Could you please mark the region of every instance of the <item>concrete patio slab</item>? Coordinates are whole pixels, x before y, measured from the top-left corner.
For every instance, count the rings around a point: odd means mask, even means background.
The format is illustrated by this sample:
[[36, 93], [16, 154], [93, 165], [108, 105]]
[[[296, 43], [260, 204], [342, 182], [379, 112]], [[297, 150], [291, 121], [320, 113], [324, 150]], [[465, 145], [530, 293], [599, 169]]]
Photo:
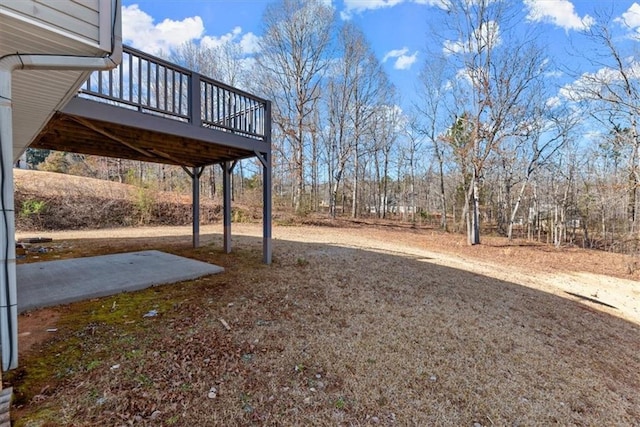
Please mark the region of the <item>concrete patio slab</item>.
[[19, 312], [92, 298], [111, 295], [122, 292], [138, 290], [156, 285], [174, 283], [189, 280], [225, 271], [222, 267], [154, 250], [146, 251], [25, 264], [17, 265], [17, 299]]

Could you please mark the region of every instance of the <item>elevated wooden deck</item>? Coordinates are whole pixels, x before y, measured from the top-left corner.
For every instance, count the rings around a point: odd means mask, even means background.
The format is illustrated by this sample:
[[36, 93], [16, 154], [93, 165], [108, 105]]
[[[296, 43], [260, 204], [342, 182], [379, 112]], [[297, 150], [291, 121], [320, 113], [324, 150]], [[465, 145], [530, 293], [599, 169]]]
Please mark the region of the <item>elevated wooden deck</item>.
[[79, 92], [62, 110], [58, 111], [32, 143], [31, 147], [179, 165], [196, 167], [222, 163], [265, 154], [270, 151], [270, 102], [173, 64], [125, 46], [122, 64], [114, 70], [93, 73]]
[[183, 166], [193, 180], [194, 212], [194, 246], [198, 245], [198, 233], [199, 177], [206, 165], [220, 164], [223, 172], [224, 226], [224, 245], [227, 252], [231, 252], [231, 175], [236, 161], [256, 156], [263, 165], [264, 198], [263, 202], [264, 244], [264, 263], [271, 263], [271, 106], [270, 102], [179, 66], [125, 46], [121, 65], [113, 70], [93, 73], [76, 96], [54, 115], [32, 143], [31, 147]]

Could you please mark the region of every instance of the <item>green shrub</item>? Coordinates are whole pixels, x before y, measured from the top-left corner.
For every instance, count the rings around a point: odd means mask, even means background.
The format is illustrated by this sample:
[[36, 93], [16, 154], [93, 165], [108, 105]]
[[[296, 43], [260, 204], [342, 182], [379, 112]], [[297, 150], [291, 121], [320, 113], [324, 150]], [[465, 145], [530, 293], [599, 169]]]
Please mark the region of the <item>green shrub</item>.
[[20, 216], [27, 218], [35, 215], [38, 216], [42, 214], [46, 211], [47, 206], [45, 201], [37, 200], [25, 200], [22, 204], [20, 212]]

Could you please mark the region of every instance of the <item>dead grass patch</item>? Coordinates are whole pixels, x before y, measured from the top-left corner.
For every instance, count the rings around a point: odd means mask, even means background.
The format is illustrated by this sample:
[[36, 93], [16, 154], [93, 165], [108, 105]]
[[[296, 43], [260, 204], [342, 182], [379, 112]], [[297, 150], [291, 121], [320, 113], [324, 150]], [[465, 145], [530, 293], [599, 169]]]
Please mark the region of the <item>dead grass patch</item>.
[[[232, 255], [222, 254], [220, 234], [203, 236], [204, 247], [191, 250], [188, 236], [53, 241], [70, 249], [62, 257], [154, 248], [225, 266], [226, 273], [203, 279], [69, 305], [55, 309], [60, 316], [56, 337], [36, 346], [22, 356], [22, 368], [7, 380], [22, 394], [14, 410], [17, 425], [379, 425], [636, 425], [640, 419], [640, 355], [640, 329], [639, 325], [562, 296], [437, 263], [419, 251], [442, 248], [467, 261], [473, 252], [480, 261], [494, 257], [498, 265], [523, 265], [531, 271], [560, 268], [553, 260], [589, 263], [589, 256], [578, 251], [565, 254], [538, 247], [488, 245], [479, 249], [456, 246], [456, 236], [436, 243], [428, 231], [392, 230], [363, 226], [351, 231], [340, 228], [290, 227], [276, 229], [273, 266], [260, 265], [261, 239], [236, 234]], [[142, 317], [151, 307], [158, 309], [158, 317]], [[219, 319], [224, 319], [232, 329], [228, 332]], [[208, 398], [213, 386], [216, 396]]]

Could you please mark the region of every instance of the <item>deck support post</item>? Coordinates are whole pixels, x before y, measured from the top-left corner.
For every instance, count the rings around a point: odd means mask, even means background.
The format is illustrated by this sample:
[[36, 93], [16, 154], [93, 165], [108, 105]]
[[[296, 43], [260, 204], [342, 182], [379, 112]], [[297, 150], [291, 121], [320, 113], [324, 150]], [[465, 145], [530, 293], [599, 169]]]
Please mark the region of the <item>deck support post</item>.
[[265, 155], [265, 164], [263, 166], [263, 263], [269, 265], [271, 264], [272, 260], [272, 183], [271, 158], [271, 152], [270, 149]]
[[272, 150], [271, 146], [272, 138], [272, 103], [268, 100], [265, 105], [265, 123], [264, 134], [267, 147], [264, 153], [264, 159], [260, 156], [263, 166], [263, 262], [269, 266], [272, 261]]
[[234, 165], [231, 161], [226, 161], [221, 164], [223, 175], [223, 248], [225, 253], [231, 253], [231, 190], [232, 192], [231, 184], [232, 174]]
[[262, 153], [255, 152], [256, 156], [262, 164], [263, 168], [263, 263], [269, 265], [272, 261], [272, 185], [271, 162], [271, 152], [269, 151]]
[[194, 167], [190, 170], [183, 166], [183, 168], [187, 174], [191, 177], [192, 181], [192, 236], [193, 248], [198, 248], [199, 246], [200, 205], [200, 178], [205, 168], [204, 166], [200, 167]]

